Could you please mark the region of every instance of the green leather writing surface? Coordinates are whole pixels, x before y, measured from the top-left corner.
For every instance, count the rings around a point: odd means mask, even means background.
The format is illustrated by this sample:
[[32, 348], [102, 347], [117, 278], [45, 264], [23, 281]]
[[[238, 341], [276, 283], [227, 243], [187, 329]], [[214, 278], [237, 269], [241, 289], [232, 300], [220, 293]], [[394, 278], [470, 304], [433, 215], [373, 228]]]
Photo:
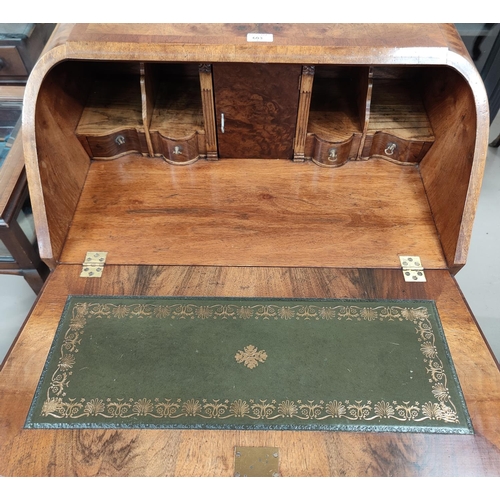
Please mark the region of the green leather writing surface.
[[68, 299], [26, 423], [26, 427], [69, 428], [93, 427], [98, 428], [197, 428], [288, 429], [467, 433], [473, 432], [434, 302], [430, 301], [362, 300], [327, 300], [251, 298], [121, 297], [73, 296]]

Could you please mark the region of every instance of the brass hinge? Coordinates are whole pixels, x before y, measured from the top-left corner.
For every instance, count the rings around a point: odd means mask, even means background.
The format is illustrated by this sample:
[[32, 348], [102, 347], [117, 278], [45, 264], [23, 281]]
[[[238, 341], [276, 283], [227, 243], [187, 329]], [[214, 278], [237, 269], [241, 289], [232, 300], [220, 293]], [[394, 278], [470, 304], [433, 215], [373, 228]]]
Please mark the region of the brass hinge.
[[79, 277], [86, 277], [97, 278], [101, 277], [107, 256], [107, 252], [87, 252], [85, 260], [82, 266], [82, 271]]
[[420, 257], [416, 256], [399, 256], [403, 272], [404, 280], [408, 282], [426, 282], [423, 265], [422, 266]]

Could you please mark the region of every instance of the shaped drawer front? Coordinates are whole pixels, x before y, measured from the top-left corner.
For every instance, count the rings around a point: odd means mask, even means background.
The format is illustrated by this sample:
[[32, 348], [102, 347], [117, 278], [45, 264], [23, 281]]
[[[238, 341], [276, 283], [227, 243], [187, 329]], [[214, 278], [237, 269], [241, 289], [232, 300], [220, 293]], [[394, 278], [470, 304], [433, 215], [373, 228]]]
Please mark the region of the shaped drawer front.
[[[159, 132], [155, 132], [151, 135], [155, 156], [162, 156], [168, 163], [175, 164], [186, 164], [197, 160], [202, 152], [199, 147], [198, 133], [195, 133], [190, 137], [186, 139], [170, 139], [163, 136]], [[199, 136], [204, 138], [204, 135]]]
[[343, 165], [349, 160], [356, 159], [356, 155], [359, 147], [360, 139], [360, 134], [353, 134], [348, 140], [341, 142], [332, 142], [321, 139], [316, 136], [309, 136], [306, 145], [306, 157], [309, 157], [318, 165], [330, 167], [337, 167]]
[[148, 150], [144, 134], [136, 131], [134, 128], [127, 130], [123, 130], [106, 135], [100, 136], [78, 136], [85, 148], [85, 141], [88, 146], [87, 150], [93, 159], [109, 159], [114, 158], [131, 153], [140, 153], [147, 154]]
[[398, 163], [415, 164], [420, 162], [432, 144], [433, 142], [416, 140], [407, 140], [382, 132], [378, 132], [371, 136], [367, 135], [362, 154], [362, 158], [381, 157]]

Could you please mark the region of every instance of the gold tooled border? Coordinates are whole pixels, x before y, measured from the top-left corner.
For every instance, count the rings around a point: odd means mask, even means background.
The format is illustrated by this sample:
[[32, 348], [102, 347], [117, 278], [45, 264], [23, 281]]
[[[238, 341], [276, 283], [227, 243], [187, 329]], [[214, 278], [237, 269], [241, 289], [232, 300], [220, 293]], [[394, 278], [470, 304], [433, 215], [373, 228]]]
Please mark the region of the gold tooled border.
[[[145, 303], [126, 304], [77, 302], [72, 308], [70, 324], [63, 336], [58, 365], [50, 380], [41, 411], [41, 416], [57, 419], [76, 419], [98, 417], [115, 420], [136, 417], [151, 417], [157, 419], [176, 419], [182, 417], [198, 417], [203, 419], [224, 420], [233, 418], [254, 420], [294, 419], [316, 421], [332, 420], [348, 422], [366, 422], [377, 419], [402, 422], [420, 422], [426, 420], [434, 420], [454, 424], [460, 424], [456, 409], [448, 390], [448, 379], [435, 344], [435, 338], [427, 307], [411, 308], [391, 305], [370, 307], [343, 304], [338, 306], [302, 304], [293, 306], [273, 304], [241, 305], [228, 304], [200, 305], [192, 303], [181, 303], [170, 305], [157, 305]], [[368, 400], [342, 401], [262, 400], [194, 399], [140, 399], [84, 398], [78, 400], [66, 397], [66, 388], [70, 385], [72, 370], [76, 363], [76, 353], [89, 318], [121, 318], [201, 319], [283, 320], [366, 321], [411, 321], [414, 325], [431, 387], [433, 400], [422, 403], [406, 401], [375, 401]]]

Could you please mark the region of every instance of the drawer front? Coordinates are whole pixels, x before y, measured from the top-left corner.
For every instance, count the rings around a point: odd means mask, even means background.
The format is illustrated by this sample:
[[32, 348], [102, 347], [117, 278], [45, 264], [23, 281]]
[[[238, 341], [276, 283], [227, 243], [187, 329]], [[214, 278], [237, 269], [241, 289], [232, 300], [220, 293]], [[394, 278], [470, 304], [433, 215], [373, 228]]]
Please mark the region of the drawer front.
[[96, 159], [109, 159], [118, 157], [126, 154], [139, 152], [147, 154], [147, 145], [145, 148], [145, 139], [141, 140], [141, 136], [145, 135], [139, 133], [135, 130], [124, 130], [103, 136], [85, 136], [92, 157]]
[[351, 156], [352, 145], [354, 136], [347, 141], [340, 143], [328, 142], [315, 137], [314, 152], [313, 150], [312, 160], [316, 163], [322, 166], [335, 167], [341, 166], [349, 160]]
[[362, 155], [365, 158], [374, 157], [381, 157], [398, 163], [411, 164], [419, 163], [431, 145], [430, 142], [414, 140], [408, 140], [402, 139], [387, 133], [378, 132], [371, 136], [367, 136]]
[[0, 77], [9, 76], [27, 76], [28, 73], [21, 57], [16, 47], [0, 47]]
[[154, 152], [156, 156], [162, 156], [168, 163], [175, 164], [187, 164], [197, 160], [201, 154], [199, 150], [198, 141], [198, 134], [193, 134], [189, 139], [176, 140], [163, 137], [160, 133], [156, 132], [151, 135]]

